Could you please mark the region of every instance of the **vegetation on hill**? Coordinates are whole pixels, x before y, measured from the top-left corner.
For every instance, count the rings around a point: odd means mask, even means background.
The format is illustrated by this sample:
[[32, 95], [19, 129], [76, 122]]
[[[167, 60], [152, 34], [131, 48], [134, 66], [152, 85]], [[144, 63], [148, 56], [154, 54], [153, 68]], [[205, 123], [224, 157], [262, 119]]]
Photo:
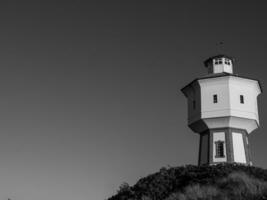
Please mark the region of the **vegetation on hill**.
[[233, 164], [218, 164], [220, 165], [207, 166], [209, 165], [195, 166], [191, 165], [180, 167], [163, 168], [158, 172], [141, 179], [134, 185], [130, 187], [127, 183], [122, 184], [119, 189], [117, 194], [109, 198], [108, 200], [214, 200], [260, 200], [267, 199], [267, 170], [256, 167]]

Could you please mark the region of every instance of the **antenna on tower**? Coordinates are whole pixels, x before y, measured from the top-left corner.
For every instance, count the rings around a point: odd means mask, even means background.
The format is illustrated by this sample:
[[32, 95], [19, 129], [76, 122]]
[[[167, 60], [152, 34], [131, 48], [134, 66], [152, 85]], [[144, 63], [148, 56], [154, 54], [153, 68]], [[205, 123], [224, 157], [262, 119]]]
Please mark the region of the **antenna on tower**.
[[225, 54], [223, 53], [224, 49], [224, 43], [225, 42], [221, 41], [217, 43], [216, 42], [216, 47], [218, 48], [216, 48], [219, 54]]

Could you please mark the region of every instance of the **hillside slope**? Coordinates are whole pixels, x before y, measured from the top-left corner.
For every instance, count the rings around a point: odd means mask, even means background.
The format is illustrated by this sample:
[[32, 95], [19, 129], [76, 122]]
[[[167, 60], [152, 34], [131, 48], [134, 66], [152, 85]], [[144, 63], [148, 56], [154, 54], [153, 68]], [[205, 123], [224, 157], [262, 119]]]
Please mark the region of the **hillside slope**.
[[191, 165], [180, 167], [163, 168], [158, 172], [141, 179], [137, 183], [131, 187], [126, 183], [121, 185], [117, 194], [109, 198], [108, 200], [202, 200], [200, 199], [207, 200], [239, 200], [243, 199], [250, 200], [262, 200], [267, 199], [267, 170], [256, 167], [233, 164], [218, 164], [220, 165], [206, 166], [208, 165], [198, 166], [193, 166]]

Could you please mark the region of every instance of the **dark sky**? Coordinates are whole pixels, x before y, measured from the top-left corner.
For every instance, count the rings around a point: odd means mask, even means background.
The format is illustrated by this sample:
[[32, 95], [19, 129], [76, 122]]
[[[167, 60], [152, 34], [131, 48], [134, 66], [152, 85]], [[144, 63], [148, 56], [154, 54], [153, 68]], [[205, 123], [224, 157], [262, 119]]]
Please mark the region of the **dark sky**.
[[[165, 166], [179, 166], [187, 164], [197, 164], [198, 146], [198, 135], [191, 132], [187, 125], [186, 99], [179, 90], [188, 82], [207, 73], [203, 63], [206, 58], [221, 53], [235, 57], [236, 61], [234, 70], [238, 74], [261, 80], [263, 89], [266, 81], [267, 33], [267, 3], [236, 1], [156, 1], [151, 3], [144, 1], [72, 1], [1, 1], [0, 6], [0, 124], [0, 199], [39, 200], [55, 199], [60, 200], [102, 200], [114, 194], [121, 183], [126, 182], [132, 185], [140, 178], [156, 171]], [[251, 134], [250, 141], [254, 164], [267, 169], [266, 144], [267, 138], [265, 124], [267, 125], [266, 96], [264, 92], [259, 98], [261, 128]], [[225, 45], [218, 45], [222, 40]]]

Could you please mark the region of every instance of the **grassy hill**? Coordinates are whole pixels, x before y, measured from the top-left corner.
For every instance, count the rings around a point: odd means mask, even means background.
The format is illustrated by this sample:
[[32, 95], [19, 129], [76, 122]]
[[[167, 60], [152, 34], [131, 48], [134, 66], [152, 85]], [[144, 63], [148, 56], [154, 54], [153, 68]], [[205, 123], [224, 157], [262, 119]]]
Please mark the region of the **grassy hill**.
[[158, 172], [141, 179], [134, 185], [130, 186], [126, 183], [121, 185], [116, 195], [112, 196], [107, 200], [214, 200], [244, 200], [267, 200], [267, 170], [256, 167], [233, 164], [221, 164], [210, 166], [206, 165], [200, 166], [193, 166], [191, 165], [180, 167], [163, 168]]

